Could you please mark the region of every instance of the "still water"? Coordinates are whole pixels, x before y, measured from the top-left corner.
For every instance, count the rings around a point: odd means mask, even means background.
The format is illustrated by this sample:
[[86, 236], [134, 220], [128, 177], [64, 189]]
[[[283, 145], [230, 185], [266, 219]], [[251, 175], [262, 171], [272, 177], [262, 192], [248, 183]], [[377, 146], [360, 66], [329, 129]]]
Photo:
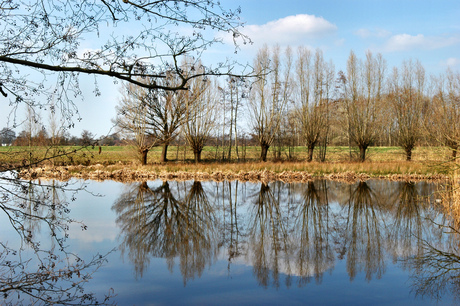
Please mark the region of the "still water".
[[[16, 209], [29, 212], [18, 225], [10, 220], [14, 214], [7, 211], [0, 216], [1, 243], [0, 274], [6, 280], [5, 267], [11, 266], [13, 251], [17, 249], [22, 261], [31, 258], [25, 268], [10, 269], [8, 281], [23, 273], [19, 280], [30, 278], [40, 265], [55, 269], [53, 264], [42, 264], [53, 254], [62, 253], [58, 265], [63, 270], [80, 262], [93, 263], [81, 268], [81, 273], [89, 273], [88, 281], [81, 284], [85, 291], [104, 303], [104, 296], [111, 296], [106, 302], [121, 305], [274, 305], [287, 304], [338, 305], [389, 305], [453, 304], [457, 302], [460, 291], [459, 279], [458, 234], [452, 233], [455, 222], [445, 216], [437, 190], [444, 187], [424, 182], [417, 183], [372, 180], [351, 184], [329, 181], [302, 183], [197, 182], [155, 181], [130, 183], [83, 181], [34, 183], [16, 203]], [[26, 293], [18, 293], [1, 285], [4, 302], [27, 304], [31, 297]], [[41, 203], [53, 203], [43, 208], [28, 203], [33, 196]], [[75, 286], [75, 280], [83, 278], [74, 270], [69, 287]], [[67, 286], [62, 279], [51, 279], [54, 283]], [[47, 299], [54, 300], [54, 293], [45, 293]], [[46, 283], [37, 292], [48, 290]], [[81, 294], [76, 301], [82, 303]]]

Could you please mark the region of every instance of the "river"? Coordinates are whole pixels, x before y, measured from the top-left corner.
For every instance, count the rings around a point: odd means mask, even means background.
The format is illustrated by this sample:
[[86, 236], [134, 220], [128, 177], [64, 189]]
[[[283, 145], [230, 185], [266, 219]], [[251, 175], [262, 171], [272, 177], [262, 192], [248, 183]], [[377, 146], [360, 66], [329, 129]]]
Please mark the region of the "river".
[[[306, 183], [261, 182], [257, 183], [246, 182], [150, 181], [129, 183], [70, 180], [69, 182], [45, 181], [24, 182], [15, 192], [15, 196], [3, 202], [0, 217], [1, 242], [0, 263], [4, 303], [26, 303], [42, 298], [57, 301], [72, 300], [82, 304], [91, 302], [91, 296], [102, 302], [123, 305], [270, 305], [291, 304], [416, 305], [458, 302], [459, 292], [458, 222], [445, 212], [443, 201], [448, 201], [448, 187], [428, 182], [399, 182], [380, 180], [353, 183], [319, 180]], [[6, 283], [21, 283], [31, 290], [8, 289]], [[35, 277], [37, 281], [25, 284]], [[75, 293], [73, 287], [83, 290]]]

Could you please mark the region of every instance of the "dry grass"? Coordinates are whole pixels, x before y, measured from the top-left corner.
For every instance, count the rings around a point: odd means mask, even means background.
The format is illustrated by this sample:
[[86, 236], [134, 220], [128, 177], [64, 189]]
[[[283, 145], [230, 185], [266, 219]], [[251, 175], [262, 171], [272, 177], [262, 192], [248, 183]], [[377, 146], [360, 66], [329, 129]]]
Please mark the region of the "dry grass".
[[372, 162], [366, 162], [362, 163], [354, 162], [328, 162], [324, 163], [314, 162], [309, 163], [303, 162], [285, 162], [261, 162], [221, 163], [217, 162], [196, 164], [192, 163], [176, 163], [149, 165], [143, 167], [145, 171], [162, 172], [164, 171], [169, 172], [186, 171], [212, 173], [218, 171], [230, 171], [235, 173], [253, 171], [263, 171], [268, 170], [277, 173], [292, 171], [307, 172], [317, 176], [336, 173], [350, 172], [361, 173], [367, 173], [375, 176], [393, 174], [436, 174], [443, 173], [443, 169], [426, 162], [408, 162], [404, 161]]
[[434, 171], [422, 171], [429, 169], [416, 162], [349, 163], [325, 163], [275, 162], [260, 163], [250, 162], [246, 163], [207, 163], [203, 164], [185, 163], [177, 163], [159, 164], [142, 166], [138, 164], [118, 164], [105, 166], [100, 164], [87, 166], [63, 166], [59, 167], [47, 166], [23, 170], [20, 176], [26, 179], [45, 178], [53, 178], [64, 180], [74, 177], [83, 179], [102, 180], [108, 179], [120, 181], [135, 181], [161, 179], [174, 180], [213, 180], [217, 181], [228, 180], [251, 181], [270, 181], [303, 182], [318, 178], [324, 178], [349, 182], [374, 178], [415, 181], [420, 180], [444, 180], [447, 176]]
[[439, 202], [444, 209], [444, 212], [450, 221], [450, 227], [456, 231], [453, 232], [459, 235], [460, 233], [460, 175], [459, 171], [458, 164], [455, 165], [455, 170], [452, 171], [448, 177], [447, 183], [443, 185], [443, 189], [439, 190]]
[[[155, 148], [149, 155], [149, 164], [143, 167], [137, 163], [134, 151], [128, 147], [103, 147], [99, 155], [99, 147], [89, 148], [79, 151], [77, 147], [63, 147], [62, 151], [78, 151], [70, 157], [65, 155], [39, 165], [48, 167], [63, 166], [79, 166], [70, 171], [82, 173], [98, 171], [111, 172], [129, 169], [134, 171], [157, 174], [164, 173], [176, 174], [185, 172], [212, 175], [219, 173], [231, 173], [235, 175], [242, 173], [251, 173], [268, 172], [278, 175], [282, 173], [299, 172], [315, 177], [348, 173], [359, 174], [363, 173], [373, 177], [388, 176], [408, 176], [421, 175], [425, 177], [434, 177], [449, 173], [449, 152], [446, 148], [427, 147], [417, 148], [413, 154], [413, 161], [407, 162], [401, 149], [396, 147], [373, 147], [369, 149], [367, 161], [363, 163], [350, 161], [350, 153], [348, 147], [329, 147], [327, 155], [326, 163], [315, 162], [307, 163], [303, 160], [306, 155], [306, 149], [302, 147], [294, 148], [294, 161], [285, 160], [276, 162], [258, 162], [259, 151], [257, 147], [247, 147], [244, 159], [236, 160], [236, 152], [231, 153], [234, 158], [230, 161], [216, 161], [215, 156], [222, 157], [222, 151], [216, 153], [215, 147], [206, 147], [203, 156], [204, 161], [196, 165], [192, 160], [192, 152], [181, 147], [170, 147], [168, 157], [172, 161], [162, 164], [157, 162], [162, 148]], [[11, 164], [21, 164], [21, 161], [28, 158], [27, 148], [11, 147], [0, 149], [0, 161], [2, 165]], [[42, 148], [36, 148], [32, 153], [37, 159], [48, 156], [53, 152]]]

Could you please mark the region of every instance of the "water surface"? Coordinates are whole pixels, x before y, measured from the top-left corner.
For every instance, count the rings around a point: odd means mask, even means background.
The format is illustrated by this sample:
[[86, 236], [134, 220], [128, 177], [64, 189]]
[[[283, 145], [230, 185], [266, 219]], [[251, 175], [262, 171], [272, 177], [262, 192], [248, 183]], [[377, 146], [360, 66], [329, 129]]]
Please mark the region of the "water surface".
[[[83, 191], [56, 191], [54, 200], [69, 201], [70, 217], [85, 224], [71, 224], [65, 243], [68, 251], [88, 261], [96, 254], [107, 254], [107, 259], [84, 287], [101, 299], [113, 289], [114, 296], [109, 301], [120, 305], [249, 304], [277, 305], [282, 304], [383, 304], [419, 305], [456, 302], [459, 287], [455, 270], [458, 266], [458, 240], [444, 225], [451, 225], [438, 204], [435, 184], [381, 181], [370, 181], [351, 184], [328, 181], [304, 183], [185, 182], [150, 181], [125, 184], [111, 181], [99, 182], [86, 181]], [[39, 237], [42, 247], [54, 247], [47, 226], [30, 224], [34, 237]], [[17, 234], [3, 217], [1, 221], [2, 240], [13, 246]]]

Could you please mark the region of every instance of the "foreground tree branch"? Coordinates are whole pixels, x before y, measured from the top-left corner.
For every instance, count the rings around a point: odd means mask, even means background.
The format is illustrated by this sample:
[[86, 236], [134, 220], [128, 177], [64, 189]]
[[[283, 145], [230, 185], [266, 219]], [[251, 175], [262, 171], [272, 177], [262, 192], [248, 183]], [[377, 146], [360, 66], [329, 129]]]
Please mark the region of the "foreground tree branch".
[[[243, 73], [240, 71], [234, 72], [234, 64], [225, 59], [213, 66], [204, 67], [191, 74], [184, 75], [179, 64], [184, 56], [200, 58], [203, 52], [214, 44], [223, 42], [215, 33], [222, 32], [232, 35], [236, 50], [239, 43], [250, 43], [249, 38], [240, 33], [239, 29], [242, 24], [239, 19], [240, 9], [231, 10], [225, 9], [218, 2], [207, 0], [114, 1], [43, 0], [14, 3], [4, 0], [0, 5], [0, 27], [2, 34], [0, 41], [0, 93], [4, 96], [8, 96], [12, 103], [25, 103], [40, 107], [48, 103], [51, 96], [56, 100], [58, 106], [74, 108], [73, 99], [81, 94], [79, 78], [84, 75], [102, 76], [111, 78], [115, 81], [125, 81], [144, 88], [171, 91], [187, 89], [191, 79], [208, 75], [231, 75]], [[170, 72], [179, 76], [180, 82], [167, 85], [159, 80], [166, 78]], [[190, 29], [192, 33], [182, 34], [185, 27]], [[141, 80], [147, 77], [154, 81], [148, 82]], [[99, 92], [96, 84], [95, 93]]]

